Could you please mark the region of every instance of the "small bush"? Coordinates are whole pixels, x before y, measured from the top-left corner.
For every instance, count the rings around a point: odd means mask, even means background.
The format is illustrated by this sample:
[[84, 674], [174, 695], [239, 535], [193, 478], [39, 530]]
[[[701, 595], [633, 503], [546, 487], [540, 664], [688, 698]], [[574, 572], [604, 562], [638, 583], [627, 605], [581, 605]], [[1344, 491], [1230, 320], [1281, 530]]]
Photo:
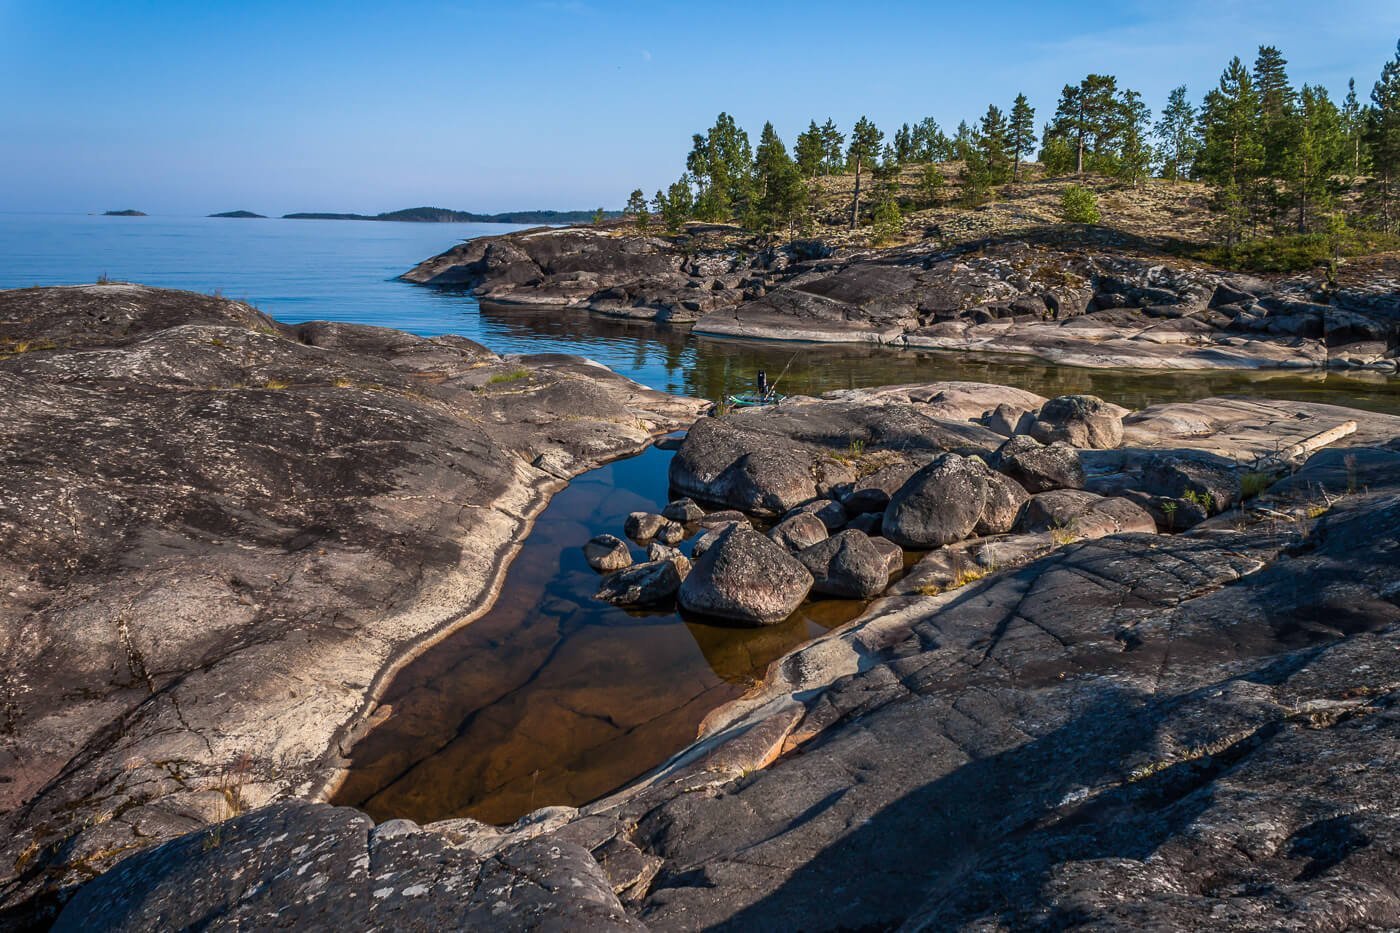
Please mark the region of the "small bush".
[[1078, 185], [1070, 185], [1065, 191], [1061, 200], [1061, 219], [1068, 223], [1094, 224], [1101, 220], [1096, 196], [1092, 190]]
[[1363, 255], [1400, 248], [1400, 235], [1348, 228], [1337, 234], [1318, 233], [1256, 238], [1231, 245], [1215, 245], [1196, 251], [1193, 257], [1216, 266], [1239, 271], [1285, 273], [1305, 271], [1327, 265], [1338, 258]]

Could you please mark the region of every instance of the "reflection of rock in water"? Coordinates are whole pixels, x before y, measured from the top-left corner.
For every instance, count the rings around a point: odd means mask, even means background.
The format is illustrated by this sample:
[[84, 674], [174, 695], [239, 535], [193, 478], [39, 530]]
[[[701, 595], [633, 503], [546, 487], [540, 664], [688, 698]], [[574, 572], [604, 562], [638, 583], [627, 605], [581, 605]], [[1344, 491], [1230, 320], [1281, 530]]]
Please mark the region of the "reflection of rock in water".
[[779, 657], [809, 640], [858, 616], [866, 604], [853, 600], [823, 600], [802, 605], [789, 619], [778, 624], [758, 627], [729, 625], [720, 620], [687, 619], [686, 626], [714, 673], [726, 682], [746, 687], [762, 677], [768, 666]]

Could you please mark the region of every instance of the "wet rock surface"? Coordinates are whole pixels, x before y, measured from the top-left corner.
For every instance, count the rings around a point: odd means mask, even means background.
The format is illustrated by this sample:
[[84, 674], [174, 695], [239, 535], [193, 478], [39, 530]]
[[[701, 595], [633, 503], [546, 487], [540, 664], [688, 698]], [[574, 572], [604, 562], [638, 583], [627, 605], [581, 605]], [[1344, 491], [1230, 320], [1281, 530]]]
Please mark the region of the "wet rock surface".
[[460, 337], [425, 339], [381, 328], [319, 323], [287, 327], [236, 301], [130, 285], [0, 291], [0, 318], [26, 345], [0, 359], [0, 461], [6, 480], [0, 494], [0, 606], [5, 728], [0, 733], [0, 908], [16, 912], [136, 851], [228, 815], [233, 784], [242, 806], [312, 792], [332, 775], [365, 715], [380, 672], [421, 640], [482, 610], [511, 550], [547, 497], [574, 473], [646, 445], [650, 435], [690, 420], [697, 406], [641, 388], [581, 359], [556, 355], [504, 358]]
[[1394, 259], [1356, 262], [1337, 283], [1312, 276], [1264, 279], [1203, 267], [1119, 232], [1042, 229], [948, 246], [935, 237], [892, 249], [804, 250], [799, 243], [778, 249], [735, 245], [736, 230], [694, 226], [678, 239], [628, 236], [614, 230], [536, 230], [470, 241], [426, 261], [405, 275], [408, 281], [473, 289], [483, 300], [579, 307], [614, 316], [695, 323], [695, 332], [720, 336], [1022, 353], [1080, 366], [1160, 368], [1364, 367], [1396, 372], [1400, 302], [1394, 301]]

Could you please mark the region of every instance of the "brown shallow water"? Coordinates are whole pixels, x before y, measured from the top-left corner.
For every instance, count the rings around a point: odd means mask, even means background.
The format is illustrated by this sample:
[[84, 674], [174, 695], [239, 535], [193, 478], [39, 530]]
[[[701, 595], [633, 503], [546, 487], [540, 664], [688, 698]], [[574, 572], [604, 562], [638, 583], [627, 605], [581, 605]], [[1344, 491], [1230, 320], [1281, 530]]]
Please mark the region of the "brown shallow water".
[[504, 824], [540, 806], [584, 803], [630, 782], [693, 740], [705, 714], [742, 694], [773, 660], [820, 633], [856, 617], [863, 604], [844, 600], [814, 601], [781, 625], [753, 629], [682, 620], [673, 608], [648, 612], [626, 611], [592, 599], [599, 577], [584, 561], [580, 546], [600, 530], [619, 534], [629, 511], [658, 510], [667, 502], [666, 473], [671, 453], [654, 448], [579, 477], [549, 503], [510, 569], [493, 610], [411, 662], [395, 679], [384, 699], [393, 713], [352, 750], [350, 773], [333, 802], [362, 807], [377, 819], [404, 817], [422, 822], [460, 816]]

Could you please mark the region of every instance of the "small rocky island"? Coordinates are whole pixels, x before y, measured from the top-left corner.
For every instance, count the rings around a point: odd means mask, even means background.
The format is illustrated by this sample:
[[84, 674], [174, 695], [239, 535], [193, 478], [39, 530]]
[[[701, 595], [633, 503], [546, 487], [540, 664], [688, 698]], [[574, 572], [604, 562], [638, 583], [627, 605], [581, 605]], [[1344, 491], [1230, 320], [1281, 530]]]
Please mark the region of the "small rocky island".
[[210, 214], [209, 217], [214, 218], [253, 219], [266, 219], [266, 215], [262, 215], [257, 213], [245, 210], [236, 210], [232, 211]]
[[149, 216], [144, 212], [133, 209], [125, 209], [123, 210], [109, 210], [103, 212], [103, 216], [116, 217], [142, 217]]
[[[1310, 915], [1336, 928], [1396, 925], [1400, 721], [1394, 659], [1400, 631], [1400, 417], [1308, 402], [1211, 398], [1128, 411], [1088, 395], [1047, 399], [1017, 388], [961, 382], [850, 390], [730, 413], [644, 389], [578, 357], [502, 357], [466, 340], [339, 324], [284, 325], [236, 301], [129, 285], [0, 291], [5, 494], [0, 496], [5, 654], [0, 910], [6, 922], [88, 930], [195, 926], [734, 928], [1129, 926], [1259, 928]], [[326, 805], [353, 742], [374, 724], [377, 695], [400, 661], [482, 612], [529, 521], [570, 476], [688, 425], [671, 465], [675, 501], [661, 514], [638, 513], [620, 531], [649, 544], [648, 565], [626, 565], [606, 540], [590, 547], [605, 599], [669, 587], [685, 611], [762, 626], [817, 590], [872, 600], [860, 617], [781, 657], [748, 695], [711, 713], [695, 743], [642, 781], [582, 808], [546, 807], [505, 828], [457, 818], [422, 826]], [[1221, 305], [1223, 283], [1211, 282], [1195, 306]]]

